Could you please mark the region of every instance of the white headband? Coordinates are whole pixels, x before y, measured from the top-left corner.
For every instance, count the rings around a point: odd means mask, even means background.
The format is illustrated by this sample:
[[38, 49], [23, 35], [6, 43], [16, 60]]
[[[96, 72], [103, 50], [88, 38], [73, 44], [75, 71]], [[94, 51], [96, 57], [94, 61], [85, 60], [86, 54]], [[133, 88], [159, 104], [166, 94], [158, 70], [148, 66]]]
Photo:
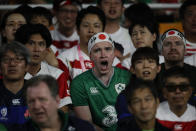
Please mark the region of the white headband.
[[181, 39], [184, 43], [185, 45], [186, 43], [186, 41], [184, 35], [179, 31], [175, 29], [171, 29], [167, 31], [162, 35], [161, 39], [162, 45], [164, 41], [164, 40], [169, 37], [171, 36], [175, 36]]
[[104, 32], [99, 32], [101, 33], [98, 33], [92, 36], [89, 41], [88, 44], [88, 52], [90, 55], [91, 50], [94, 46], [96, 44], [100, 42], [107, 42], [111, 43], [114, 48], [114, 44], [111, 38], [108, 34]]

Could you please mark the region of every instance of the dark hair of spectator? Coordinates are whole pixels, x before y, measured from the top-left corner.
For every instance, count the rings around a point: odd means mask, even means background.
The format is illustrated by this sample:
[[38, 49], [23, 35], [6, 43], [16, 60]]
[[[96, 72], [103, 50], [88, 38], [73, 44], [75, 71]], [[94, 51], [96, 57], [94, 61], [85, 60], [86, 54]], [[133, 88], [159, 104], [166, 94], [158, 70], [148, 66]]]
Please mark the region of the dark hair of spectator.
[[26, 95], [28, 88], [34, 88], [38, 85], [43, 82], [47, 85], [52, 97], [55, 98], [56, 98], [57, 95], [58, 97], [58, 84], [56, 79], [49, 75], [40, 75], [33, 77], [25, 83], [25, 90], [26, 88], [25, 95]]
[[31, 14], [32, 14], [32, 10], [33, 8], [27, 4], [23, 3], [25, 4], [22, 4], [18, 7], [15, 9], [14, 8], [15, 11], [20, 13], [23, 14], [23, 15], [25, 18], [28, 24], [30, 22]]
[[143, 21], [147, 20], [152, 22], [153, 19], [155, 19], [154, 13], [152, 9], [145, 3], [139, 3], [141, 2], [133, 4], [126, 8], [124, 12], [124, 16], [132, 23], [136, 21], [136, 22], [138, 21], [145, 20]]
[[131, 61], [131, 65], [134, 67], [136, 61], [143, 59], [151, 59], [155, 60], [157, 65], [159, 65], [159, 56], [157, 50], [154, 49], [149, 47], [141, 47], [139, 48], [133, 53]]
[[86, 8], [81, 10], [78, 14], [77, 19], [76, 17], [76, 22], [77, 30], [80, 30], [80, 26], [83, 19], [86, 15], [91, 14], [97, 15], [100, 20], [102, 23], [103, 27], [103, 31], [104, 31], [106, 22], [105, 14], [104, 13], [100, 8], [94, 6], [90, 6]]
[[114, 41], [114, 45], [116, 50], [120, 51], [120, 52], [123, 56], [124, 52], [124, 49], [122, 45], [117, 42]]
[[140, 79], [137, 78], [133, 76], [132, 78], [131, 76], [131, 79], [129, 83], [126, 87], [124, 92], [125, 94], [126, 99], [129, 105], [130, 105], [132, 101], [131, 101], [134, 94], [137, 89], [145, 89], [145, 88], [149, 89], [155, 99], [159, 98], [158, 97], [156, 85], [153, 81], [148, 81]]
[[20, 42], [25, 45], [25, 44], [29, 42], [30, 37], [35, 34], [40, 34], [45, 41], [46, 41], [46, 45], [47, 49], [52, 43], [52, 40], [51, 35], [49, 31], [44, 25], [40, 24], [26, 24], [22, 26], [16, 31], [15, 36], [15, 40]]
[[179, 14], [181, 19], [184, 19], [184, 15], [186, 10], [189, 6], [196, 5], [196, 0], [185, 0], [183, 4], [181, 6], [179, 10]]
[[52, 17], [53, 17], [51, 12], [49, 12], [51, 11], [46, 8], [42, 7], [34, 7], [32, 10], [32, 15], [31, 19], [34, 17], [38, 16], [42, 16], [46, 18], [48, 21], [50, 26], [52, 23]]
[[29, 51], [25, 46], [18, 42], [14, 41], [8, 44], [8, 43], [5, 44], [0, 47], [0, 63], [2, 59], [8, 51], [10, 51], [14, 53], [18, 56], [20, 56], [24, 57], [26, 64], [27, 65], [30, 61], [30, 53]]
[[172, 67], [166, 70], [163, 74], [163, 80], [162, 78], [163, 87], [165, 87], [166, 82], [167, 84], [167, 79], [171, 77], [180, 77], [187, 78], [189, 81], [191, 85], [190, 79], [188, 73], [185, 69], [184, 67], [177, 66], [173, 66], [175, 67]]

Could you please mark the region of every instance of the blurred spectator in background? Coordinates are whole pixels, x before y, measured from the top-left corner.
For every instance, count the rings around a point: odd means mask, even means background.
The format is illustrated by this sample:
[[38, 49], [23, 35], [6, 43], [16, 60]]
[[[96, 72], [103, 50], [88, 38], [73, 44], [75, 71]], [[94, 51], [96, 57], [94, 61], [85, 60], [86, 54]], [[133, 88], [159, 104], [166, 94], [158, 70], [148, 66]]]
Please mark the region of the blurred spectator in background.
[[135, 50], [135, 49], [132, 42], [129, 33], [128, 35], [128, 30], [124, 28], [121, 26], [120, 25], [121, 16], [122, 16], [124, 8], [124, 4], [125, 0], [97, 0], [97, 3], [100, 8], [104, 11], [106, 18], [106, 26], [104, 31], [108, 33], [111, 37], [113, 41], [117, 42], [122, 45], [124, 49], [124, 53], [123, 56], [130, 56]]
[[186, 55], [188, 56], [196, 54], [196, 0], [186, 0], [181, 6], [179, 10], [180, 17], [183, 25], [184, 33], [186, 40], [186, 53], [187, 53]]
[[42, 7], [37, 6], [39, 7], [34, 7], [32, 10], [32, 14], [31, 16], [30, 23], [35, 24], [42, 24], [48, 28], [49, 30], [52, 25], [52, 16], [53, 18], [51, 11], [46, 8]]
[[54, 52], [56, 55], [57, 56], [64, 51], [73, 47], [74, 46], [78, 45], [79, 36], [78, 35], [76, 29], [76, 19], [79, 9], [77, 1], [65, 0], [54, 0], [53, 3], [53, 12], [56, 19], [57, 20], [54, 26], [54, 30], [51, 31], [53, 42], [51, 47]]
[[[134, 24], [136, 20], [136, 22], [139, 21], [143, 21], [141, 20], [147, 21], [145, 20], [151, 21], [151, 22], [155, 20], [155, 19], [153, 11], [147, 4], [143, 3], [135, 3], [131, 5], [125, 9], [124, 13], [125, 19], [124, 26], [125, 28], [129, 28], [130, 26], [134, 21]], [[156, 22], [157, 26], [159, 25]]]
[[9, 43], [13, 41], [14, 39], [14, 35], [17, 29], [22, 25], [28, 23], [27, 19], [25, 17], [22, 13], [17, 11], [18, 10], [12, 10], [8, 12], [3, 16], [3, 17], [1, 21], [1, 25], [0, 26], [2, 38], [2, 43]]

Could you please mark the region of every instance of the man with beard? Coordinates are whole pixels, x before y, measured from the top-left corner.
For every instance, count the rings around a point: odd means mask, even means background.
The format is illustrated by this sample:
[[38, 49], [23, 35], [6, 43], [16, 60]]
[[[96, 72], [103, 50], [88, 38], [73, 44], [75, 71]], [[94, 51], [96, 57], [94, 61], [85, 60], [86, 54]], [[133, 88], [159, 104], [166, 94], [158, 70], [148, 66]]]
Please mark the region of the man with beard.
[[117, 114], [114, 106], [118, 95], [121, 91], [125, 89], [125, 87], [128, 83], [130, 78], [130, 74], [128, 71], [118, 68], [112, 66], [114, 58], [114, 44], [110, 37], [107, 33], [101, 32], [92, 36], [88, 44], [88, 51], [91, 60], [94, 64], [93, 68], [81, 74], [74, 78], [71, 84], [71, 96], [75, 112], [78, 117], [84, 120], [86, 120], [94, 124], [97, 130], [114, 131], [116, 130], [117, 124], [116, 126], [117, 120]]
[[129, 56], [129, 54], [133, 54], [134, 50], [135, 52], [135, 47], [134, 47], [127, 29], [123, 28], [120, 24], [121, 17], [123, 13], [125, 0], [97, 0], [98, 7], [100, 7], [103, 11], [105, 13], [106, 19], [106, 24], [104, 32], [105, 32], [111, 35], [112, 40], [119, 43], [123, 46], [124, 50], [124, 52], [123, 56]]
[[29, 52], [23, 45], [16, 42], [11, 42], [0, 47], [0, 68], [2, 76], [2, 79], [0, 79], [0, 97], [1, 95], [0, 102], [0, 123], [7, 125], [5, 126], [9, 126], [13, 124], [23, 124], [28, 116], [27, 106], [25, 102], [24, 91], [24, 85], [25, 81], [24, 78], [25, 74], [27, 71], [27, 67], [30, 61], [30, 54]]
[[192, 93], [193, 88], [192, 87], [188, 73], [185, 69], [185, 68], [177, 66], [173, 66], [175, 67], [172, 67], [166, 71], [165, 72], [163, 76], [163, 84], [164, 82], [163, 89], [163, 94], [166, 99], [166, 101], [162, 102], [159, 106], [157, 112], [156, 117], [161, 124], [169, 128], [173, 131], [195, 131], [196, 127], [196, 108], [188, 103], [188, 101]]
[[161, 38], [162, 46], [162, 55], [164, 56], [165, 62], [166, 63], [161, 64], [161, 70], [159, 75], [160, 83], [162, 86], [163, 73], [170, 68], [174, 66], [179, 66], [184, 68], [184, 69], [188, 74], [188, 76], [190, 80], [190, 82], [194, 89], [193, 94], [191, 98], [191, 104], [196, 104], [196, 92], [195, 94], [196, 82], [195, 80], [196, 76], [196, 67], [192, 66], [188, 64], [184, 63], [184, 56], [186, 52], [185, 43], [185, 38], [183, 34], [179, 31], [175, 29], [170, 29], [163, 34]]

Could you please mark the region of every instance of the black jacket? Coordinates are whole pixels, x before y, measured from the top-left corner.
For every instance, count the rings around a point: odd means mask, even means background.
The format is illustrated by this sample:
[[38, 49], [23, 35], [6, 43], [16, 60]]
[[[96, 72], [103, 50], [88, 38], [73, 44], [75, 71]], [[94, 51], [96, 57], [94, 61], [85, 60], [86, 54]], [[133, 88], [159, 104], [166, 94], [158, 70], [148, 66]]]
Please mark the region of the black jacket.
[[[137, 124], [134, 118], [135, 117], [130, 117], [128, 118], [127, 118], [125, 122], [124, 122], [119, 125], [118, 124], [117, 131], [142, 131], [142, 129], [140, 129], [140, 128]], [[159, 123], [158, 123], [157, 119], [156, 121], [154, 131], [172, 131], [166, 127], [163, 126]]]

